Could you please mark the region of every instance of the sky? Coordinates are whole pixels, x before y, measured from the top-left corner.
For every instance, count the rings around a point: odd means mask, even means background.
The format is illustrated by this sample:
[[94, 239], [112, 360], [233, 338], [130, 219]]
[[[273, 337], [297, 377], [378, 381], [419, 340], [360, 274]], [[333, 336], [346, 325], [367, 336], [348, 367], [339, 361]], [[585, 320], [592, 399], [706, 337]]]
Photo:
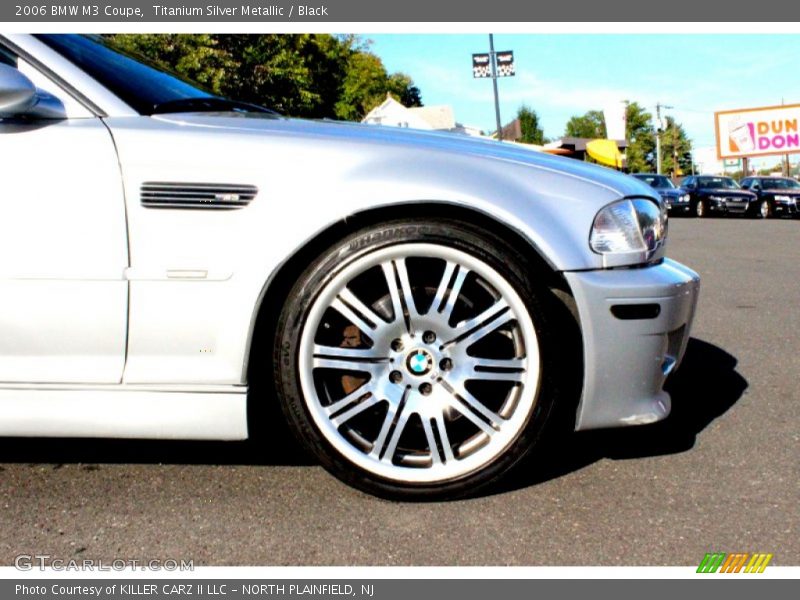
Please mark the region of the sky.
[[[570, 117], [626, 100], [638, 102], [653, 114], [657, 103], [674, 107], [663, 111], [683, 125], [695, 148], [715, 145], [713, 112], [717, 110], [800, 103], [800, 35], [684, 34], [530, 34], [495, 34], [495, 51], [513, 50], [517, 76], [498, 79], [502, 124], [512, 121], [520, 104], [526, 104], [537, 112], [547, 138], [560, 138]], [[471, 53], [488, 52], [488, 34], [366, 34], [362, 37], [371, 41], [371, 50], [382, 59], [389, 72], [402, 71], [411, 76], [421, 92], [424, 105], [452, 104], [458, 122], [488, 131], [496, 130], [491, 79], [472, 79]], [[777, 158], [758, 161], [768, 165], [777, 162]]]

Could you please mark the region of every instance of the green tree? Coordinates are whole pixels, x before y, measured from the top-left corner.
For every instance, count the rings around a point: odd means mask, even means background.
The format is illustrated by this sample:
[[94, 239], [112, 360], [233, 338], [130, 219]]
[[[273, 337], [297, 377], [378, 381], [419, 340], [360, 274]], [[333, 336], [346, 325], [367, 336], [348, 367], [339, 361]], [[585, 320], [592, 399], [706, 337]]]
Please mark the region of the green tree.
[[655, 172], [655, 130], [652, 123], [652, 115], [636, 102], [628, 102], [626, 110], [626, 138], [629, 146], [626, 151], [627, 167], [630, 172]]
[[518, 141], [525, 143], [543, 145], [546, 141], [543, 130], [540, 125], [538, 115], [535, 110], [531, 109], [526, 105], [521, 105], [517, 112], [517, 118], [520, 124], [521, 137]]
[[120, 35], [110, 36], [117, 47], [129, 53], [146, 58], [163, 68], [176, 74], [193, 80], [214, 93], [222, 93], [224, 81], [228, 72], [236, 67], [236, 63], [228, 53], [219, 46], [215, 36], [204, 34], [148, 34]]
[[605, 139], [607, 135], [603, 113], [601, 111], [591, 110], [581, 116], [573, 116], [567, 123], [565, 131], [565, 137], [574, 137], [596, 139]]
[[266, 106], [294, 117], [360, 119], [390, 93], [407, 106], [422, 106], [421, 93], [408, 75], [401, 73], [388, 74], [380, 59], [357, 36], [336, 36], [325, 34], [280, 35], [276, 34], [255, 35], [235, 34], [117, 34], [109, 37], [123, 49], [146, 57], [162, 66], [199, 83], [211, 92]]
[[681, 125], [675, 121], [673, 117], [666, 117], [666, 125], [661, 134], [662, 164], [662, 172], [676, 176], [684, 175], [691, 172], [691, 143]]

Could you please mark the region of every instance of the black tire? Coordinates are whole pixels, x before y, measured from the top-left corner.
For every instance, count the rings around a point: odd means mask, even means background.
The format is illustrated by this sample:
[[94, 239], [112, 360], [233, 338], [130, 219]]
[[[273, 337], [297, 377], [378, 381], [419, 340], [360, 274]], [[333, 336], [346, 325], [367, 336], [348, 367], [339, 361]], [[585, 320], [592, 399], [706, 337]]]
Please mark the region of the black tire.
[[764, 219], [768, 219], [774, 217], [774, 212], [773, 207], [771, 203], [768, 199], [763, 199], [757, 203], [756, 209], [754, 213], [755, 218]]
[[[535, 448], [560, 390], [570, 390], [566, 395], [572, 395], [577, 372], [583, 366], [572, 364], [569, 382], [560, 372], [565, 341], [554, 337], [555, 321], [563, 318], [563, 304], [543, 282], [548, 278], [535, 272], [541, 267], [500, 237], [462, 221], [438, 219], [395, 221], [357, 231], [329, 248], [299, 276], [284, 305], [277, 322], [273, 361], [276, 392], [291, 429], [306, 449], [332, 474], [347, 484], [380, 497], [409, 500], [429, 500], [461, 497], [473, 494], [501, 478]], [[432, 483], [413, 483], [385, 478], [358, 466], [334, 447], [317, 427], [303, 394], [300, 379], [300, 344], [305, 321], [314, 302], [335, 275], [360, 258], [389, 246], [418, 242], [441, 245], [467, 253], [486, 263], [503, 276], [524, 302], [532, 319], [538, 341], [540, 361], [539, 386], [535, 402], [516, 438], [493, 460], [476, 470], [454, 479]], [[569, 350], [573, 357], [575, 348]]]
[[708, 218], [708, 207], [707, 202], [703, 199], [699, 199], [694, 206], [694, 216], [698, 218]]

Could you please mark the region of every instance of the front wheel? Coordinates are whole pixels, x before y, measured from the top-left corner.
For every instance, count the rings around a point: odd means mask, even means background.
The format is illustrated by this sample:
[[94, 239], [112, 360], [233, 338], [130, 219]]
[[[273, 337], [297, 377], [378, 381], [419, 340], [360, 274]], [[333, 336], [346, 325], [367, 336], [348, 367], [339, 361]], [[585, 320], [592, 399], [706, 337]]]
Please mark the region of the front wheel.
[[397, 222], [360, 231], [328, 250], [300, 276], [280, 315], [275, 342], [275, 376], [278, 394], [293, 430], [327, 470], [346, 482], [376, 495], [420, 499], [466, 495], [503, 475], [533, 447], [549, 413], [554, 395], [548, 376], [547, 344], [551, 332], [539, 300], [544, 291], [536, 288], [524, 258], [504, 240], [460, 222]]
[[764, 199], [759, 203], [757, 216], [764, 219], [771, 218], [773, 214], [772, 206], [768, 200]]
[[708, 211], [707, 202], [703, 199], [701, 199], [696, 202], [695, 207], [695, 216], [698, 218], [703, 218], [707, 217]]

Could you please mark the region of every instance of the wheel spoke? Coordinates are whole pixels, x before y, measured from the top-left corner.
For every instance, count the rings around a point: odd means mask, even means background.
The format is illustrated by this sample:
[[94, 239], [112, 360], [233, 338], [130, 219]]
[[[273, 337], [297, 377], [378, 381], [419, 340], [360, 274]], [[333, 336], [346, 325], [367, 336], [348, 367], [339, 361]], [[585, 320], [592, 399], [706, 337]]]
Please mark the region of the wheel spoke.
[[377, 314], [369, 307], [360, 300], [349, 288], [344, 288], [340, 293], [338, 297], [353, 309], [362, 315], [367, 321], [371, 322], [375, 325], [374, 329], [378, 329], [382, 325], [383, 325], [387, 322]]
[[331, 421], [336, 428], [337, 428], [358, 414], [380, 402], [382, 400], [373, 394], [367, 399], [363, 400], [344, 412], [332, 418]]
[[331, 405], [324, 407], [324, 411], [329, 417], [341, 411], [348, 406], [359, 400], [361, 400], [368, 394], [372, 393], [369, 384], [363, 384], [356, 389], [339, 400], [335, 401]]
[[451, 261], [447, 261], [446, 265], [431, 306], [430, 311], [438, 312], [445, 299], [445, 295], [449, 289], [449, 284], [453, 274], [458, 265]]
[[443, 413], [439, 411], [435, 418], [437, 429], [444, 453], [444, 458], [446, 464], [455, 460], [447, 431]]
[[409, 408], [409, 404], [405, 403], [399, 410], [399, 413], [396, 418], [396, 422], [390, 439], [385, 449], [381, 460], [384, 462], [391, 463], [397, 448], [398, 443], [412, 413]]
[[409, 391], [396, 386], [392, 386], [385, 390], [389, 405], [378, 435], [373, 444], [370, 456], [376, 459], [380, 459], [383, 453], [387, 438], [390, 432], [392, 427], [395, 423], [398, 412], [403, 407]]
[[497, 371], [493, 372], [485, 371], [476, 371], [466, 379], [474, 380], [493, 381], [500, 381], [521, 382], [524, 377], [524, 372], [519, 371], [511, 372], [503, 372]]
[[458, 334], [455, 338], [447, 342], [445, 346], [456, 344], [461, 344], [465, 347], [469, 347], [474, 343], [515, 318], [505, 301], [500, 301], [476, 317], [460, 325], [457, 330]]
[[381, 264], [381, 265], [389, 292], [392, 304], [394, 319], [396, 322], [398, 319], [402, 320], [404, 313], [400, 296], [397, 286], [394, 263], [390, 261]]
[[436, 442], [433, 432], [430, 420], [426, 419], [422, 419], [422, 424], [426, 439], [430, 452], [432, 463], [434, 465], [438, 465], [442, 462]]
[[[448, 261], [441, 279], [430, 310], [438, 312], [442, 315], [445, 322], [449, 321], [454, 307], [466, 278], [470, 271], [469, 269], [453, 262]], [[455, 272], [455, 277], [451, 287], [450, 282]]]
[[521, 371], [525, 369], [526, 363], [526, 358], [493, 359], [480, 357], [470, 357], [467, 360], [467, 364], [476, 371], [497, 369], [498, 370], [512, 370]]
[[418, 317], [419, 313], [416, 307], [413, 295], [405, 259], [400, 259], [394, 261], [398, 279], [400, 283], [400, 290], [403, 302], [409, 315], [411, 318]]
[[365, 349], [348, 347], [317, 345], [314, 346], [314, 358], [331, 358], [356, 362], [388, 362], [388, 357], [377, 354], [374, 349]]
[[360, 362], [335, 358], [315, 357], [313, 358], [312, 369], [332, 369], [344, 371], [351, 371], [368, 373], [374, 377], [386, 370], [386, 363], [367, 362], [361, 361]]
[[500, 359], [492, 359], [476, 357], [470, 357], [466, 360], [466, 364], [470, 370], [470, 374], [467, 379], [502, 381], [510, 381], [519, 382], [523, 380], [525, 372], [526, 359], [522, 358]]
[[[478, 427], [490, 436], [500, 429], [500, 425], [502, 421], [501, 417], [487, 408], [469, 392], [462, 388], [462, 389], [451, 391], [450, 405], [456, 410]], [[480, 418], [478, 414], [484, 417], [485, 420]]]
[[331, 307], [340, 313], [344, 317], [364, 333], [368, 335], [377, 329], [378, 323], [371, 324], [359, 315], [342, 301], [340, 297], [336, 297], [331, 304]]

